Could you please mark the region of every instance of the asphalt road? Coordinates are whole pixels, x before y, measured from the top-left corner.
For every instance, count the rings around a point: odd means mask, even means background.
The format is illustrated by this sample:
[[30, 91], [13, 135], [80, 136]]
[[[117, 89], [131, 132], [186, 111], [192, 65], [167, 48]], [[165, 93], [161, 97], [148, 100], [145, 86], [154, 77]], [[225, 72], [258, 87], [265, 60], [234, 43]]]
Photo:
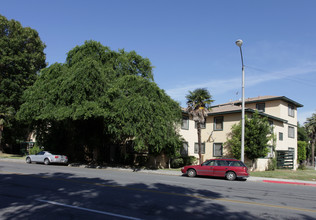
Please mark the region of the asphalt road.
[[235, 181], [231, 182], [223, 179], [205, 178], [191, 178], [180, 176], [174, 176], [106, 169], [92, 169], [51, 165], [47, 166], [40, 164], [29, 164], [0, 161], [0, 219], [124, 219], [268, 219], [316, 219], [316, 187], [293, 185], [284, 185], [247, 181]]

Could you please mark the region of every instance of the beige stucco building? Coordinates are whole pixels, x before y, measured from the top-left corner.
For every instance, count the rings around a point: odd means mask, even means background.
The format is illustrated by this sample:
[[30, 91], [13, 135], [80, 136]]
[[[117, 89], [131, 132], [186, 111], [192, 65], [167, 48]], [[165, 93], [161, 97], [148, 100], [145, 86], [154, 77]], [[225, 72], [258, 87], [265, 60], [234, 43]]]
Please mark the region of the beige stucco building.
[[[245, 99], [245, 113], [250, 116], [257, 109], [261, 115], [268, 117], [269, 123], [273, 126], [276, 139], [275, 147], [275, 151], [271, 150], [265, 158], [258, 158], [255, 169], [258, 170], [265, 170], [268, 164], [268, 160], [273, 157], [277, 158], [279, 162], [279, 166], [283, 166], [286, 168], [296, 169], [297, 165], [297, 108], [304, 106], [284, 96], [262, 96], [260, 97]], [[211, 112], [208, 114], [206, 122], [201, 130], [202, 142], [202, 156], [203, 160], [208, 159], [227, 156], [227, 148], [224, 146], [231, 131], [232, 126], [241, 120], [241, 100], [228, 103], [214, 106], [211, 107]], [[183, 122], [180, 131], [180, 133], [184, 139], [183, 150], [180, 152], [184, 155], [194, 156], [198, 157], [197, 132], [195, 123], [184, 111], [183, 116]], [[282, 155], [285, 155], [287, 159], [281, 159]]]

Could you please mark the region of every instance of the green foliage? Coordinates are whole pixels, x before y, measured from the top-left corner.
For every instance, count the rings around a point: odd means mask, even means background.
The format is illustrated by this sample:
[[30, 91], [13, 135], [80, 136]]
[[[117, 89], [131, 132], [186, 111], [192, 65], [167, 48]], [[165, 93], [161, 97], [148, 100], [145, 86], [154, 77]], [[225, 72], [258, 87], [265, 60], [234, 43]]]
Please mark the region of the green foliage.
[[198, 159], [194, 156], [186, 156], [182, 157], [184, 162], [184, 166], [189, 165], [191, 165], [196, 164], [197, 160]]
[[13, 145], [17, 139], [23, 139], [25, 133], [21, 132], [16, 132], [15, 130], [20, 129], [21, 125], [15, 120], [15, 116], [22, 102], [21, 98], [23, 91], [35, 82], [38, 71], [46, 66], [44, 50], [45, 45], [41, 40], [36, 30], [27, 27], [23, 27], [18, 21], [12, 20], [7, 20], [4, 16], [0, 15], [0, 94], [0, 142], [2, 136], [1, 132], [4, 131], [2, 142], [7, 145]]
[[316, 134], [316, 113], [313, 113], [311, 117], [307, 118], [305, 125], [306, 130], [309, 137], [309, 138], [311, 145], [311, 152], [310, 156], [311, 156], [312, 165], [315, 166], [315, 160], [314, 162], [315, 152]]
[[300, 141], [308, 141], [308, 135], [306, 130], [305, 127], [300, 125], [300, 123], [298, 123], [297, 132], [297, 138], [298, 136], [297, 140]]
[[188, 95], [186, 95], [187, 103], [188, 106], [191, 106], [192, 109], [199, 109], [200, 107], [204, 107], [208, 108], [214, 100], [212, 100], [212, 97], [207, 89], [203, 88], [198, 88], [193, 91], [193, 92], [191, 91], [190, 90]]
[[172, 159], [171, 166], [173, 168], [178, 168], [184, 166], [196, 164], [197, 160], [198, 159], [194, 156], [183, 156], [178, 158]]
[[18, 113], [19, 119], [31, 121], [36, 129], [38, 140], [46, 146], [58, 151], [66, 146], [69, 152], [78, 160], [84, 160], [88, 157], [97, 160], [98, 155], [109, 153], [111, 146], [123, 146], [127, 141], [133, 140], [134, 151], [156, 154], [165, 153], [169, 155], [175, 154], [181, 145], [180, 138], [175, 129], [181, 121], [181, 110], [179, 104], [173, 100], [153, 82], [152, 67], [149, 60], [138, 55], [133, 51], [128, 53], [121, 49], [119, 52], [113, 51], [98, 42], [92, 41], [86, 41], [84, 45], [76, 47], [69, 51], [65, 65], [56, 63], [43, 70], [35, 84], [24, 93], [25, 102]]
[[298, 141], [297, 144], [297, 151], [298, 161], [302, 161], [306, 160], [306, 152], [307, 142], [303, 141]]
[[298, 167], [299, 170], [306, 170], [306, 165], [304, 164], [300, 164]]
[[124, 76], [117, 80], [109, 92], [111, 111], [107, 120], [112, 122], [108, 127], [108, 131], [115, 136], [117, 142], [133, 138], [135, 151], [146, 151], [152, 154], [159, 154], [163, 151], [170, 155], [174, 154], [181, 145], [180, 137], [175, 130], [180, 123], [181, 117], [181, 110], [178, 103], [174, 101], [162, 90], [153, 82], [151, 82], [139, 76]]
[[187, 101], [187, 106], [186, 111], [191, 115], [193, 119], [197, 124], [197, 129], [198, 141], [199, 151], [198, 149], [199, 155], [199, 161], [200, 165], [202, 163], [201, 150], [201, 126], [205, 121], [207, 116], [208, 110], [208, 108], [214, 100], [211, 99], [212, 97], [207, 89], [203, 88], [198, 88], [193, 91], [189, 91], [189, 93], [186, 97]]
[[271, 158], [270, 160], [269, 158], [268, 164], [267, 171], [271, 171], [276, 170], [277, 166], [277, 162], [276, 158]]
[[34, 155], [42, 151], [40, 147], [36, 144], [31, 148], [29, 149], [29, 153], [30, 155]]
[[[267, 118], [259, 115], [258, 111], [252, 114], [252, 118], [245, 117], [245, 147], [244, 151], [247, 158], [253, 161], [258, 158], [267, 156], [268, 151], [268, 146], [270, 146], [269, 142], [273, 141], [273, 131], [270, 126]], [[232, 126], [231, 134], [229, 138], [225, 144], [230, 148], [231, 152], [234, 157], [239, 159], [241, 155], [241, 122]]]
[[178, 168], [184, 166], [184, 162], [183, 158], [175, 158], [177, 159], [173, 159], [171, 165], [172, 168]]

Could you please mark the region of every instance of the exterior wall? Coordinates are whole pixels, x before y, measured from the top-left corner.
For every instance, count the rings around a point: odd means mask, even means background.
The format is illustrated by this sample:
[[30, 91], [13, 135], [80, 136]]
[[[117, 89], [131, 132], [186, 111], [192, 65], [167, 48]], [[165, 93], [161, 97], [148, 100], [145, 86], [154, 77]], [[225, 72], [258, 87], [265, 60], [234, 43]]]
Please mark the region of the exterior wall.
[[[235, 124], [239, 122], [241, 119], [241, 115], [237, 113], [235, 114], [226, 114], [220, 115], [208, 116], [206, 126], [206, 128], [204, 132], [202, 130], [202, 140], [206, 141], [205, 159], [208, 159], [215, 158], [213, 150], [213, 147], [214, 143], [222, 143], [223, 145], [223, 154], [224, 156], [227, 152], [225, 150], [224, 144], [227, 140], [228, 136], [231, 131], [231, 127]], [[222, 116], [223, 118], [223, 130], [215, 130], [214, 127], [214, 119], [215, 117], [219, 117]]]
[[[294, 164], [294, 170], [297, 166], [297, 109], [294, 105], [294, 116], [289, 116], [289, 103], [286, 102], [280, 99], [281, 100], [259, 101], [257, 103], [265, 103], [265, 109], [264, 113], [282, 119], [287, 122], [269, 118], [273, 123], [274, 132], [276, 139], [275, 151], [282, 150], [289, 150], [289, 148], [293, 148], [295, 153]], [[213, 149], [214, 143], [221, 143], [223, 146], [223, 156], [227, 155], [227, 150], [224, 145], [231, 131], [232, 126], [241, 120], [241, 112], [236, 113], [209, 115], [206, 120], [206, 128], [201, 128], [201, 139], [202, 143], [205, 143], [205, 154], [201, 154], [203, 160], [215, 158]], [[185, 130], [181, 129], [180, 133], [188, 143], [188, 155], [198, 157], [198, 154], [194, 153], [194, 144], [197, 143], [197, 130], [194, 121], [190, 119], [189, 124], [189, 129]], [[256, 165], [256, 170], [266, 170], [268, 164], [269, 158], [258, 158]], [[214, 130], [214, 117], [223, 116], [223, 130]], [[246, 103], [246, 108], [256, 109], [256, 103]], [[289, 137], [289, 126], [294, 128], [294, 138]], [[280, 133], [283, 133], [283, 140], [280, 140]]]
[[[181, 129], [181, 126], [180, 129], [179, 134], [183, 137], [188, 144], [188, 155], [192, 156], [196, 156], [198, 159], [198, 154], [195, 154], [194, 151], [194, 145], [197, 141], [198, 143], [197, 129], [195, 127], [195, 122], [190, 117], [189, 124], [189, 128], [188, 130], [184, 129]], [[202, 141], [203, 143], [203, 140]]]
[[[256, 102], [259, 103], [265, 103], [265, 113], [285, 120], [288, 122], [281, 122], [276, 120], [272, 120], [274, 125], [274, 132], [276, 136], [276, 146], [275, 150], [289, 150], [289, 148], [293, 148], [295, 153], [294, 163], [294, 167], [297, 168], [297, 136], [296, 138], [297, 132], [297, 107], [293, 105], [294, 109], [294, 116], [289, 116], [289, 103], [282, 100], [274, 100], [270, 101]], [[294, 138], [289, 137], [289, 126], [294, 128]], [[256, 109], [256, 103], [250, 103], [245, 105], [248, 108]], [[279, 133], [283, 133], [283, 140], [279, 140]], [[260, 161], [258, 167], [264, 167], [262, 164], [265, 162]]]

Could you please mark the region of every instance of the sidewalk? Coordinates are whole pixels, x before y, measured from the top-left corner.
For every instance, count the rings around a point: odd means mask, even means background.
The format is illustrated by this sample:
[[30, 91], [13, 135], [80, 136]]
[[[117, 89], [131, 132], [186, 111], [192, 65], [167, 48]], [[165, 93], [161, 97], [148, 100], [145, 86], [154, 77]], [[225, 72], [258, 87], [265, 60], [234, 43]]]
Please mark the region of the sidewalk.
[[[274, 178], [258, 177], [254, 177], [250, 176], [247, 181], [260, 182], [269, 183], [282, 184], [286, 184], [299, 185], [316, 187], [316, 181], [304, 181], [300, 180], [280, 179]], [[121, 168], [115, 167], [104, 167], [105, 170], [106, 169], [119, 170], [123, 171], [134, 172], [148, 173], [164, 175], [180, 176], [182, 175], [181, 171], [177, 171], [164, 169], [164, 170], [160, 169], [156, 170], [144, 169]], [[25, 163], [25, 161], [20, 159], [19, 159], [0, 158], [0, 161], [7, 161], [12, 162]], [[77, 167], [86, 168], [97, 168], [102, 169], [103, 167], [90, 167], [86, 165], [81, 165]], [[70, 166], [72, 165], [67, 165]]]
[[[316, 181], [305, 181], [299, 180], [281, 179], [274, 178], [258, 177], [253, 177], [251, 176], [247, 179], [248, 181], [261, 182], [269, 183], [284, 184], [303, 185], [307, 186], [311, 186], [316, 187]], [[167, 175], [174, 175], [178, 176], [182, 175], [181, 171], [162, 170], [140, 170], [135, 172], [139, 172], [152, 173]]]

